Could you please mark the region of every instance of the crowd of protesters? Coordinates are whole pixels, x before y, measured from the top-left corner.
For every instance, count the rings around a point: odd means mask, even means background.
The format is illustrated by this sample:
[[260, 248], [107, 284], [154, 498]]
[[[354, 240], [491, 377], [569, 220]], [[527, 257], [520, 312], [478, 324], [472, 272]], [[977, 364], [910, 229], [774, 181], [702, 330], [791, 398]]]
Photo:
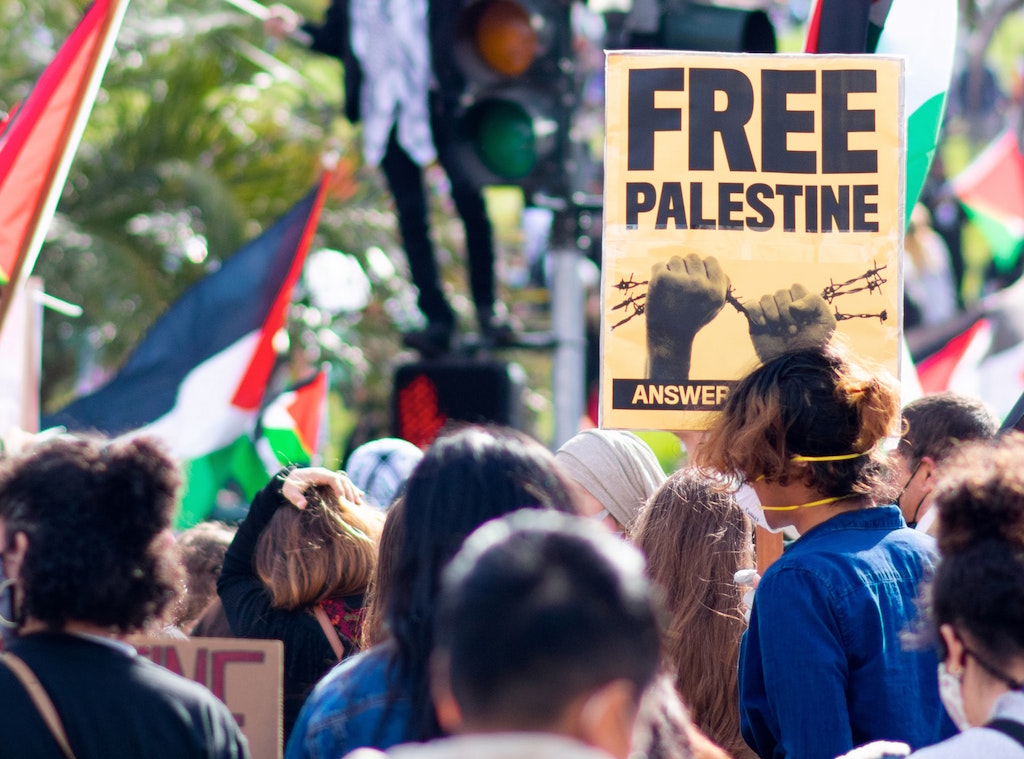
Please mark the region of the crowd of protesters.
[[[140, 657], [125, 635], [210, 634], [283, 641], [285, 759], [606, 757], [833, 759], [839, 756], [1024, 757], [1024, 435], [996, 435], [996, 422], [982, 405], [951, 395], [928, 397], [900, 409], [895, 382], [860, 366], [837, 347], [788, 352], [767, 361], [740, 382], [685, 467], [666, 476], [640, 437], [600, 429], [582, 433], [553, 454], [522, 432], [476, 424], [446, 431], [421, 455], [392, 440], [373, 445], [349, 475], [320, 468], [288, 468], [269, 480], [237, 529], [211, 524], [173, 537], [170, 526], [181, 475], [155, 441], [62, 435], [0, 460], [0, 699], [0, 756], [85, 758], [113, 756], [246, 757], [251, 750], [229, 710], [211, 692]], [[741, 484], [753, 488], [768, 525], [799, 534], [757, 580], [751, 602], [736, 574], [755, 572], [757, 552], [754, 524], [732, 495]], [[408, 464], [394, 469], [384, 466], [396, 450]]]

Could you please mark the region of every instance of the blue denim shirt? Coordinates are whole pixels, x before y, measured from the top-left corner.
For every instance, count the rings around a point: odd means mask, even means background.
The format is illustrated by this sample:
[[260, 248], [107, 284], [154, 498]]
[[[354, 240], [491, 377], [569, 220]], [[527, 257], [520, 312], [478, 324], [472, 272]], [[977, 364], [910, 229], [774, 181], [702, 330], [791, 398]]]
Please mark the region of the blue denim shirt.
[[356, 748], [371, 747], [383, 750], [404, 742], [410, 718], [410, 705], [398, 690], [398, 699], [389, 706], [389, 692], [395, 684], [388, 667], [391, 653], [390, 645], [383, 644], [341, 662], [318, 682], [303, 705], [286, 747], [285, 759], [338, 759]]
[[934, 652], [905, 650], [899, 637], [916, 618], [919, 586], [933, 572], [935, 561], [934, 541], [923, 533], [907, 528], [898, 508], [887, 506], [837, 514], [800, 537], [766, 572], [755, 594], [750, 623], [741, 645], [739, 681], [742, 736], [762, 758], [831, 759], [862, 743], [884, 739], [905, 741], [915, 749], [938, 742], [956, 731], [939, 701], [936, 670], [938, 661]]

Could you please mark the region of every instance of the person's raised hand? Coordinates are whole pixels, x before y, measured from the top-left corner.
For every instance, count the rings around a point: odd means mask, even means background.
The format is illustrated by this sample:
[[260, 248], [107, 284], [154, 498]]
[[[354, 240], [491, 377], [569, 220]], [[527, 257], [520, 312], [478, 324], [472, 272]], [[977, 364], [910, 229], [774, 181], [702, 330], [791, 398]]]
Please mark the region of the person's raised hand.
[[302, 22], [302, 17], [289, 7], [282, 4], [273, 4], [267, 8], [268, 14], [263, 22], [264, 32], [268, 35], [277, 39], [283, 39], [295, 33]]
[[774, 293], [763, 296], [756, 305], [747, 307], [751, 338], [759, 360], [765, 362], [785, 352], [825, 346], [831, 338], [836, 328], [836, 319], [823, 297], [816, 293], [808, 293], [805, 287], [795, 283], [791, 288], [779, 290]]
[[305, 492], [312, 487], [321, 486], [329, 487], [339, 498], [354, 504], [361, 504], [363, 494], [351, 481], [344, 472], [338, 472], [322, 467], [311, 467], [291, 470], [285, 479], [282, 488], [282, 496], [300, 510], [305, 508], [307, 504]]

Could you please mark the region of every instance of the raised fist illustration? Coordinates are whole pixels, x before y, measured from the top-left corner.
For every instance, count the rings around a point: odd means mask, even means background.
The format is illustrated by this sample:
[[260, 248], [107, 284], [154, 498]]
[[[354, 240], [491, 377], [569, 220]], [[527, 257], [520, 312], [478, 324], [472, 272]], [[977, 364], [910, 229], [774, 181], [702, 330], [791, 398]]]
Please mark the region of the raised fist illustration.
[[729, 281], [715, 257], [704, 258], [693, 252], [683, 257], [674, 256], [666, 263], [654, 264], [649, 282], [645, 308], [647, 332], [648, 372], [651, 379], [665, 382], [682, 381], [688, 379], [693, 341], [698, 331], [709, 323], [724, 307]]
[[829, 342], [836, 327], [836, 319], [823, 297], [816, 293], [809, 293], [801, 284], [794, 284], [790, 289], [777, 290], [774, 294], [764, 295], [756, 305], [747, 307], [751, 338], [758, 357], [763, 363], [784, 352], [823, 346]]

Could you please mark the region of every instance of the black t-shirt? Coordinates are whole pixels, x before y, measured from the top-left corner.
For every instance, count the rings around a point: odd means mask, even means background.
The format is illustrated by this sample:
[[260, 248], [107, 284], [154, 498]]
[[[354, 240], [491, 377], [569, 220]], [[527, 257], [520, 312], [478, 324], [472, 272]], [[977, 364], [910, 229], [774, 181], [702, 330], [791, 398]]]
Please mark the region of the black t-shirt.
[[[226, 706], [202, 686], [177, 675], [140, 656], [82, 637], [58, 633], [37, 633], [13, 640], [6, 650], [26, 661], [51, 699], [61, 719], [76, 759], [108, 759], [114, 757], [145, 757], [149, 759], [249, 759], [247, 743]], [[51, 733], [20, 681], [5, 665], [0, 666], [0, 759], [63, 759], [63, 755]]]

